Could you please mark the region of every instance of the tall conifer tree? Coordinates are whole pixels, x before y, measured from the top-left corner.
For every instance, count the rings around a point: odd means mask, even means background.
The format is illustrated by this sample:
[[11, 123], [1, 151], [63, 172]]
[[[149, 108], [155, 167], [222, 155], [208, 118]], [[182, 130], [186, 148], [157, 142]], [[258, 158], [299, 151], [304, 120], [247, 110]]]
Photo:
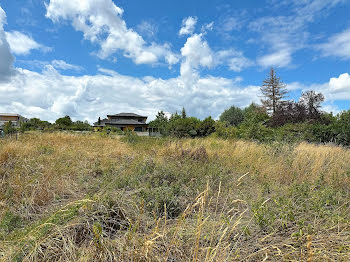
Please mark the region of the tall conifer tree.
[[275, 69], [271, 68], [268, 78], [264, 80], [261, 89], [262, 94], [264, 98], [261, 101], [263, 105], [270, 114], [271, 112], [274, 116], [279, 106], [283, 105], [283, 99], [287, 93], [286, 86], [280, 79], [280, 78], [276, 76], [276, 74]]

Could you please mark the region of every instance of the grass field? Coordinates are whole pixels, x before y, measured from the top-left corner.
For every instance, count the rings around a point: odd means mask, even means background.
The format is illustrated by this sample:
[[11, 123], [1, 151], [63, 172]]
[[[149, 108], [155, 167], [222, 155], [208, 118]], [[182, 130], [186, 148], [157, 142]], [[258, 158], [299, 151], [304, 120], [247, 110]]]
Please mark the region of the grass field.
[[330, 145], [292, 144], [273, 144], [267, 145], [244, 141], [226, 141], [213, 138], [183, 140], [104, 136], [100, 134], [40, 133], [28, 133], [15, 140], [0, 140], [0, 261], [350, 261], [350, 150]]

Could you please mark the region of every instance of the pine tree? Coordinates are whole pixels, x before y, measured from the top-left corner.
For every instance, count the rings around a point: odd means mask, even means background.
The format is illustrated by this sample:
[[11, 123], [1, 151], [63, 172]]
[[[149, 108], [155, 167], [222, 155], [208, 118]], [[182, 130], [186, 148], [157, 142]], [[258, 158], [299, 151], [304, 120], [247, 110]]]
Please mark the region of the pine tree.
[[264, 80], [261, 89], [262, 95], [266, 98], [261, 100], [261, 101], [263, 105], [270, 114], [271, 112], [274, 116], [279, 106], [283, 105], [283, 99], [287, 93], [286, 86], [280, 79], [280, 78], [276, 76], [275, 69], [271, 68], [268, 78]]
[[182, 116], [183, 119], [187, 118], [186, 112], [184, 107], [183, 107], [181, 116]]

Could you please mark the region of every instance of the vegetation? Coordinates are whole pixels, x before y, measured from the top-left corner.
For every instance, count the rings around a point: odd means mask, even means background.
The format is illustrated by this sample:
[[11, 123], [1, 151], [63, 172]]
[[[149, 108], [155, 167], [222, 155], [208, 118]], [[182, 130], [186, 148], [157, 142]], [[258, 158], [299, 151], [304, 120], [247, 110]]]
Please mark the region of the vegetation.
[[264, 107], [267, 111], [273, 115], [275, 115], [281, 105], [283, 105], [283, 99], [287, 93], [286, 86], [280, 79], [280, 78], [276, 76], [276, 71], [272, 68], [271, 67], [270, 72], [268, 78], [264, 80], [261, 89], [262, 95], [266, 98], [261, 100], [262, 103]]
[[[350, 150], [332, 145], [325, 145], [273, 143], [265, 144], [240, 140], [225, 140], [212, 137], [191, 139], [133, 137], [132, 133], [123, 137], [100, 134], [68, 133], [59, 132], [51, 133], [27, 132], [16, 140], [0, 139], [0, 261], [7, 261], [341, 261], [349, 261], [350, 257], [350, 200]], [[233, 126], [224, 128], [236, 130], [240, 129]]]

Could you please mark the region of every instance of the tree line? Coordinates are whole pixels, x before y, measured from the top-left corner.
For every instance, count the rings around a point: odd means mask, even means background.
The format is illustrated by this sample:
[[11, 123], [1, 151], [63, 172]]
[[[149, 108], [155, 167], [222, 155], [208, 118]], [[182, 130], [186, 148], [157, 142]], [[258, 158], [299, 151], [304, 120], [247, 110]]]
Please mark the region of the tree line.
[[12, 134], [18, 132], [23, 132], [33, 130], [43, 130], [47, 131], [62, 130], [86, 131], [91, 131], [92, 129], [91, 125], [86, 121], [72, 121], [70, 116], [66, 115], [66, 116], [59, 118], [53, 123], [46, 121], [41, 120], [38, 118], [32, 118], [25, 122], [21, 123], [20, 127], [16, 128], [12, 125], [12, 121], [7, 122], [4, 126], [3, 129], [4, 134]]
[[[321, 110], [324, 99], [323, 94], [313, 90], [309, 90], [302, 93], [298, 101], [291, 100], [287, 100], [288, 91], [287, 87], [276, 73], [272, 67], [267, 77], [262, 83], [261, 90], [261, 105], [253, 103], [245, 108], [240, 108], [234, 105], [224, 110], [217, 121], [211, 118], [210, 116], [202, 120], [188, 115], [184, 107], [182, 109], [180, 113], [176, 112], [169, 117], [163, 111], [159, 111], [154, 120], [149, 123], [149, 127], [155, 128], [159, 128], [163, 136], [171, 136], [180, 138], [185, 137], [203, 137], [211, 135], [225, 139], [245, 139], [254, 140], [262, 142], [281, 141], [294, 142], [303, 141], [323, 143], [333, 142], [333, 143], [350, 146], [350, 110], [342, 112], [336, 115]], [[21, 125], [20, 131], [33, 130], [63, 130], [92, 131], [92, 128], [87, 121], [74, 121], [67, 115], [56, 120], [53, 124], [49, 122], [34, 118]], [[18, 131], [12, 127], [11, 123], [7, 123], [4, 128], [5, 133], [9, 133]], [[119, 129], [115, 129], [121, 133]]]
[[224, 111], [220, 116], [218, 121], [214, 121], [210, 116], [202, 121], [194, 117], [188, 117], [183, 107], [181, 114], [175, 113], [168, 118], [163, 111], [158, 112], [155, 120], [150, 123], [150, 127], [156, 127], [161, 129], [164, 135], [180, 137], [197, 137], [211, 135], [227, 139], [229, 138], [250, 139], [262, 142], [279, 141], [295, 142], [300, 141], [317, 142], [326, 143], [331, 142], [344, 145], [350, 145], [350, 110], [342, 112], [336, 115], [321, 110], [324, 99], [323, 94], [313, 90], [309, 90], [302, 93], [298, 101], [291, 100], [287, 100], [288, 90], [286, 85], [276, 74], [275, 70], [272, 67], [267, 77], [263, 82], [261, 88], [261, 105], [254, 104], [242, 109], [234, 105]]

